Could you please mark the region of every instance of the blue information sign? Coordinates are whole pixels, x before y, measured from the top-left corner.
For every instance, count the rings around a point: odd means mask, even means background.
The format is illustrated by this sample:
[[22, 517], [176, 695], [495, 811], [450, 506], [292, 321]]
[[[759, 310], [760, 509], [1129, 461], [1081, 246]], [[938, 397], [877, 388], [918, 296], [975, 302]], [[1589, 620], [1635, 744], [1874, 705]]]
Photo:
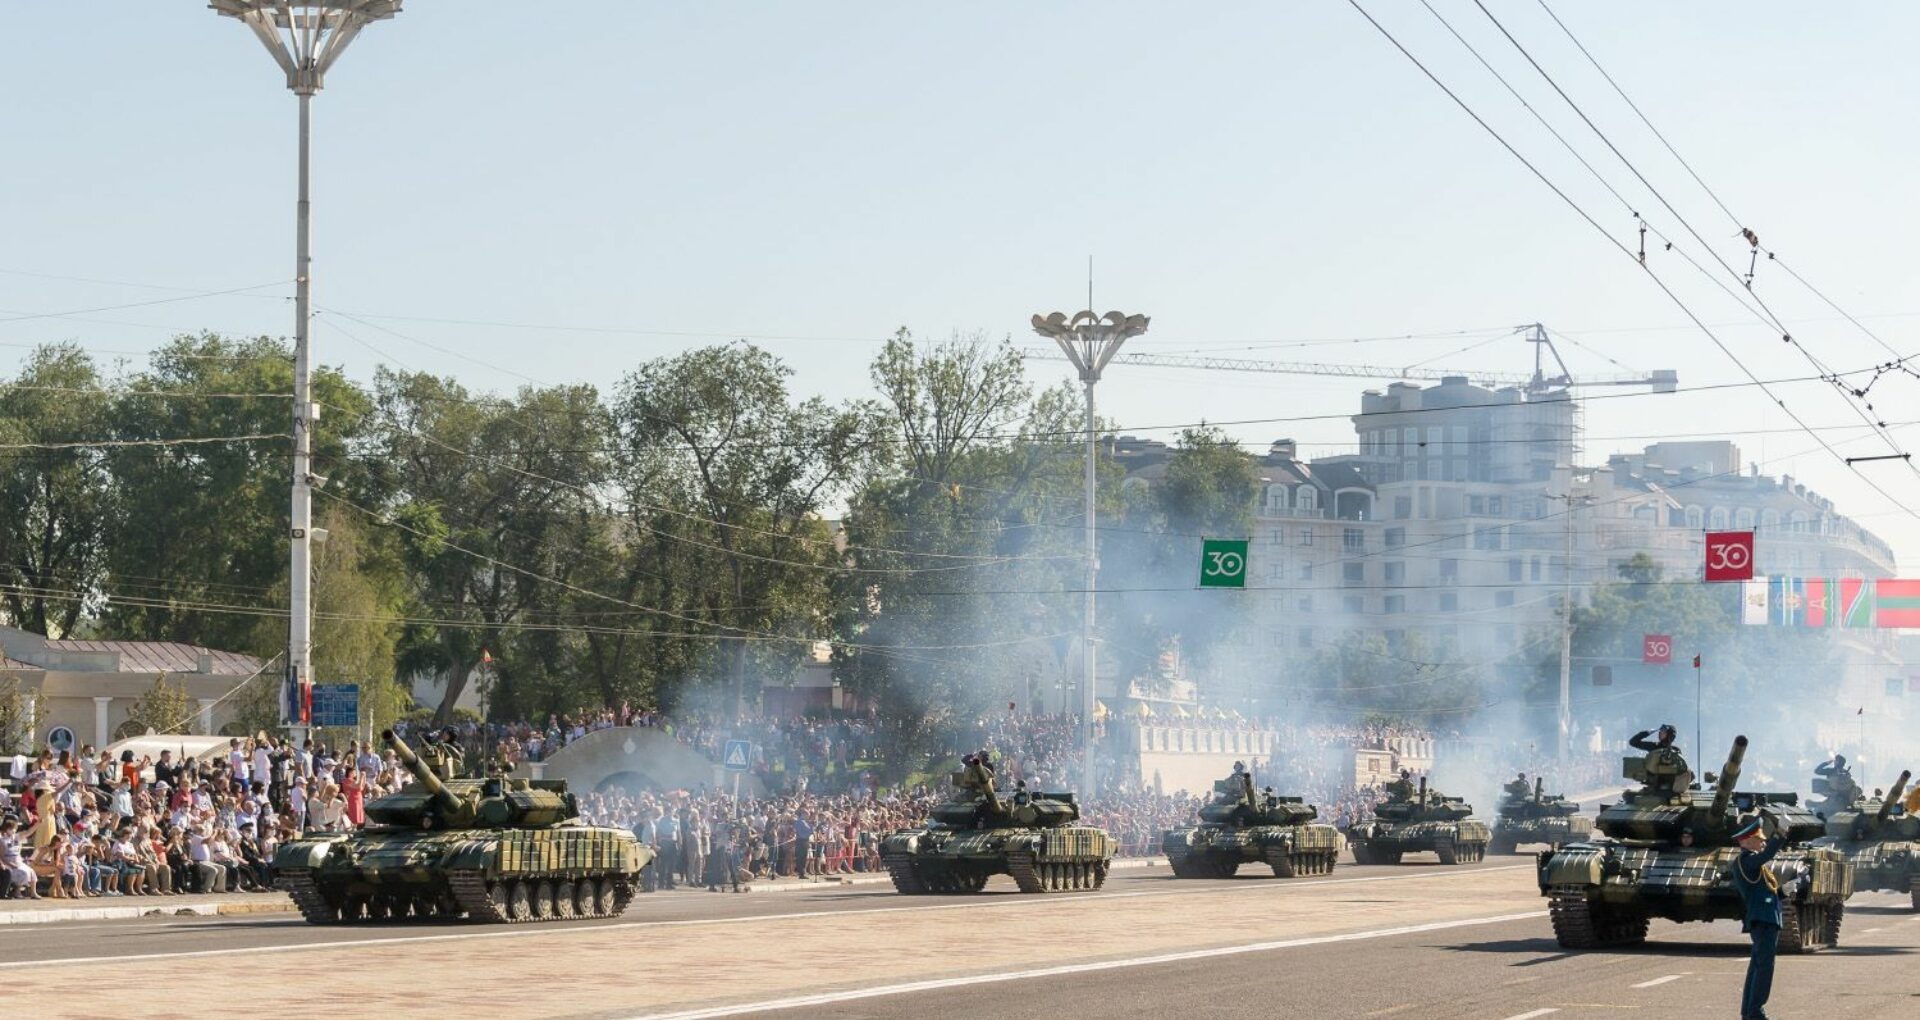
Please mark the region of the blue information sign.
[[749, 772], [752, 746], [748, 740], [733, 739], [727, 741], [723, 759], [724, 768], [730, 772]]
[[360, 687], [356, 684], [317, 685], [312, 688], [312, 725], [319, 727], [355, 727], [359, 725], [359, 699]]

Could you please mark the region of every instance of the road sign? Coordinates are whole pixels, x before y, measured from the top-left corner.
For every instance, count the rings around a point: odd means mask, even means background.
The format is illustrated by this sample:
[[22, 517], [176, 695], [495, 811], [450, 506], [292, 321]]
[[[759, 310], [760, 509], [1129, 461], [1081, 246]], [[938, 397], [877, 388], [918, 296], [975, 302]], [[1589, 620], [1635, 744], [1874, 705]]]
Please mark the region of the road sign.
[[1249, 541], [1245, 540], [1204, 539], [1200, 569], [1200, 587], [1228, 587], [1243, 588], [1245, 584]]
[[359, 726], [359, 684], [317, 684], [312, 686], [312, 702], [311, 725], [318, 727], [335, 727], [350, 728]]
[[1671, 664], [1672, 640], [1670, 635], [1646, 634], [1643, 638], [1643, 664]]
[[726, 742], [723, 760], [725, 771], [739, 773], [749, 771], [750, 765], [752, 744], [746, 740], [733, 739]]
[[1753, 578], [1754, 532], [1750, 531], [1706, 532], [1705, 539], [1704, 579], [1709, 582], [1745, 581]]

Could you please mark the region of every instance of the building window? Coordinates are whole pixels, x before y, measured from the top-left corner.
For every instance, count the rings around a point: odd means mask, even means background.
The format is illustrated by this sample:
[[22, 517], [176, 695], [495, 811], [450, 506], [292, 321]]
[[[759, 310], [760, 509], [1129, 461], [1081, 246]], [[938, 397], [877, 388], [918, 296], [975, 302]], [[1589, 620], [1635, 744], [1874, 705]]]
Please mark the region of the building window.
[[1486, 516], [1486, 500], [1484, 496], [1478, 495], [1471, 495], [1468, 500], [1469, 515], [1474, 516]]
[[1387, 583], [1405, 583], [1406, 565], [1403, 561], [1391, 561], [1384, 564], [1384, 578]]
[[1530, 564], [1529, 581], [1538, 582], [1542, 579], [1542, 563], [1540, 557], [1531, 557]]
[[1523, 562], [1520, 558], [1512, 558], [1507, 561], [1508, 570], [1507, 574], [1509, 582], [1519, 582], [1523, 580], [1523, 571], [1524, 567]]
[[1440, 579], [1444, 582], [1457, 582], [1459, 577], [1459, 559], [1447, 558], [1440, 561]]
[[1711, 509], [1708, 517], [1710, 530], [1726, 530], [1729, 525], [1729, 515], [1726, 508], [1716, 506]]
[[1364, 530], [1357, 528], [1345, 528], [1343, 534], [1343, 548], [1352, 551], [1356, 551], [1365, 549]]
[[1283, 527], [1274, 527], [1269, 534], [1269, 541], [1271, 546], [1280, 546], [1284, 544], [1285, 538], [1285, 532]]
[[1385, 545], [1390, 548], [1398, 547], [1405, 544], [1405, 528], [1385, 528], [1384, 535]]
[[1458, 610], [1458, 596], [1454, 593], [1448, 592], [1439, 594], [1439, 609], [1443, 612], [1453, 612]]
[[1469, 480], [1468, 467], [1467, 461], [1459, 459], [1450, 460], [1450, 480], [1457, 482], [1464, 482]]
[[1309, 526], [1304, 526], [1298, 529], [1299, 537], [1299, 544], [1302, 546], [1312, 546], [1314, 543], [1314, 529]]
[[1514, 606], [1515, 602], [1515, 593], [1510, 590], [1496, 592], [1495, 597], [1495, 604], [1496, 608], [1510, 608]]
[[1298, 600], [1296, 604], [1296, 611], [1303, 614], [1309, 614], [1313, 612], [1314, 603], [1312, 597], [1306, 597]]
[[1300, 566], [1298, 576], [1300, 580], [1307, 581], [1313, 580], [1314, 572], [1314, 563], [1304, 563]]
[[1685, 511], [1686, 527], [1693, 530], [1700, 530], [1704, 529], [1705, 516], [1702, 508], [1698, 506], [1686, 506]]
[[1493, 517], [1500, 517], [1503, 513], [1503, 501], [1501, 496], [1494, 495], [1487, 497], [1487, 515]]
[[1427, 457], [1432, 458], [1440, 458], [1445, 456], [1446, 446], [1444, 428], [1437, 426], [1431, 426], [1426, 429], [1426, 435]]
[[1284, 510], [1288, 508], [1288, 489], [1286, 485], [1275, 484], [1268, 487], [1267, 492], [1267, 506], [1269, 510]]
[[1390, 595], [1385, 597], [1383, 605], [1385, 614], [1399, 614], [1405, 612], [1405, 597], [1398, 595]]
[[1365, 563], [1344, 563], [1343, 568], [1343, 582], [1349, 586], [1363, 583], [1365, 579]]
[[1364, 612], [1365, 602], [1364, 597], [1359, 595], [1349, 595], [1343, 597], [1343, 609], [1350, 614], [1359, 614]]
[[1300, 648], [1309, 648], [1314, 644], [1312, 628], [1303, 627], [1298, 629], [1297, 636], [1297, 643]]
[[1759, 528], [1764, 529], [1778, 529], [1780, 522], [1778, 511], [1772, 509], [1764, 509], [1760, 515]]
[[1743, 507], [1736, 510], [1734, 516], [1734, 527], [1739, 530], [1753, 530], [1755, 523], [1755, 514], [1752, 509]]
[[1412, 517], [1412, 501], [1410, 497], [1397, 495], [1394, 499], [1393, 508], [1393, 517], [1397, 520], [1404, 520]]

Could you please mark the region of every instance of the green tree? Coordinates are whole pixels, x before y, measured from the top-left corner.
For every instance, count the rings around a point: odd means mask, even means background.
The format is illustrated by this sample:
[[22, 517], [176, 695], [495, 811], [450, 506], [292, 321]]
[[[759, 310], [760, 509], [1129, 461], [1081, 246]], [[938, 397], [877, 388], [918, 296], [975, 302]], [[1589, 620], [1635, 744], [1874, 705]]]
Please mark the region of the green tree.
[[[104, 636], [177, 641], [268, 655], [286, 641], [264, 643], [255, 618], [244, 611], [285, 582], [288, 554], [292, 362], [286, 343], [268, 338], [237, 340], [203, 334], [179, 338], [155, 353], [148, 368], [132, 377], [113, 409], [117, 438], [147, 444], [114, 449], [108, 459], [118, 500], [106, 541], [107, 589], [112, 595], [98, 624]], [[365, 431], [369, 399], [333, 369], [316, 371], [313, 391], [322, 411], [314, 427], [315, 470], [343, 489], [363, 488], [353, 450]]]
[[30, 752], [37, 739], [32, 725], [38, 718], [39, 693], [28, 689], [18, 677], [0, 677], [0, 753], [9, 754]]
[[54, 638], [65, 637], [98, 602], [97, 589], [108, 559], [105, 539], [113, 512], [113, 492], [104, 449], [84, 444], [112, 437], [111, 397], [97, 391], [103, 383], [90, 357], [73, 345], [35, 348], [17, 379], [0, 385], [0, 508], [0, 615], [23, 629]]
[[1464, 663], [1451, 640], [1433, 641], [1414, 630], [1395, 640], [1376, 632], [1353, 631], [1346, 634], [1313, 656], [1307, 669], [1296, 673], [1296, 682], [1283, 692], [1290, 698], [1311, 706], [1343, 713], [1347, 718], [1425, 725], [1458, 725], [1488, 703], [1488, 680], [1478, 668]]
[[765, 351], [745, 343], [699, 349], [643, 364], [623, 378], [611, 409], [620, 451], [618, 503], [642, 559], [652, 539], [679, 545], [668, 561], [687, 590], [700, 592], [700, 613], [679, 613], [675, 624], [704, 641], [725, 640], [705, 657], [714, 672], [724, 674], [727, 707], [739, 707], [757, 692], [754, 677], [789, 675], [809, 641], [826, 636], [828, 581], [839, 556], [819, 520], [823, 510], [853, 486], [879, 455], [875, 408], [861, 404], [834, 406], [819, 398], [795, 401], [787, 389], [791, 370]]

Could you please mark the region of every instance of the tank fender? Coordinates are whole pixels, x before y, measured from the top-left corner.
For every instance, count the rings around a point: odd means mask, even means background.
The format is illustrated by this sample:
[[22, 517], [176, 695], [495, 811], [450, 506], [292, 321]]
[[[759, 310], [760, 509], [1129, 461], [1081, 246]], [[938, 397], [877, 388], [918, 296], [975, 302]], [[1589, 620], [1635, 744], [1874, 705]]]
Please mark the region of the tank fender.
[[499, 858], [498, 847], [490, 842], [481, 840], [468, 840], [463, 842], [448, 855], [444, 866], [452, 869], [467, 870], [490, 870], [490, 866], [495, 865]]
[[1542, 853], [1539, 859], [1539, 881], [1542, 887], [1567, 885], [1600, 886], [1607, 871], [1607, 852], [1601, 847], [1573, 845]]
[[346, 838], [345, 835], [329, 839], [303, 839], [284, 844], [275, 851], [273, 866], [275, 870], [304, 869], [316, 869], [320, 867], [335, 844]]

